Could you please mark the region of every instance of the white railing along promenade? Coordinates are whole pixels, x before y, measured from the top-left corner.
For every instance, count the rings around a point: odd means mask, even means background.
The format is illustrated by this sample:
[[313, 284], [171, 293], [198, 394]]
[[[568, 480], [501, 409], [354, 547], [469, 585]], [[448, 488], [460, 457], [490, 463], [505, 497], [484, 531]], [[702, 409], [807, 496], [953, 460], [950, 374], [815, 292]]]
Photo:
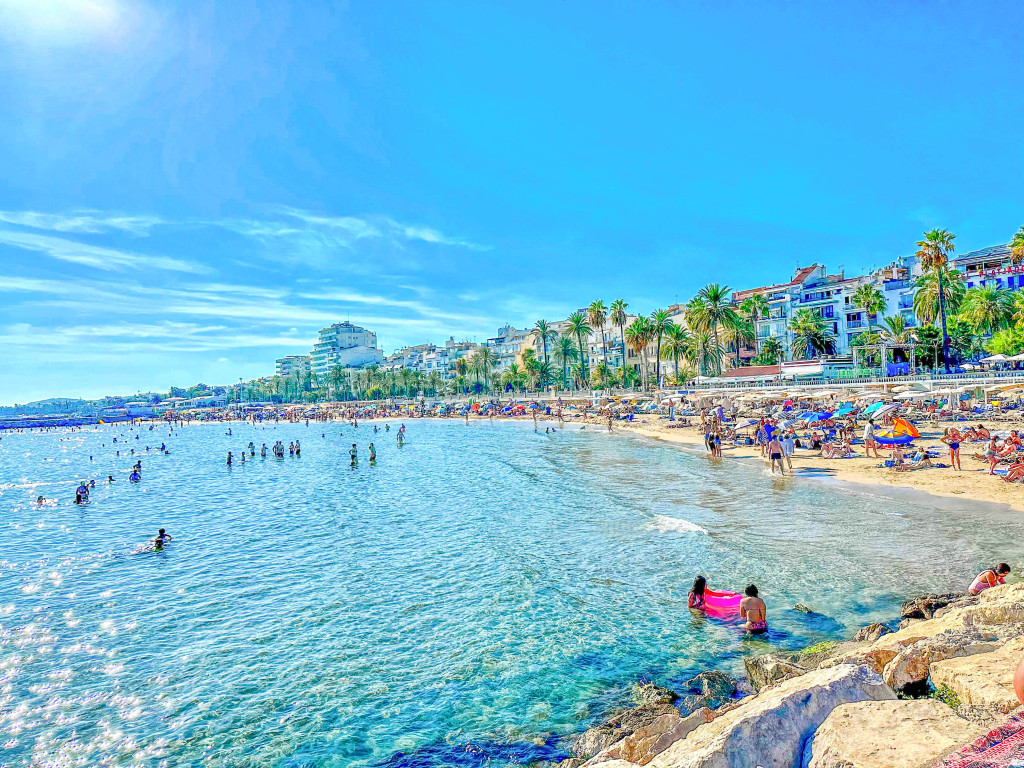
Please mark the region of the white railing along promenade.
[[830, 389], [856, 387], [881, 384], [888, 385], [915, 383], [925, 383], [935, 390], [945, 388], [952, 384], [960, 386], [971, 385], [982, 387], [999, 384], [1024, 383], [1024, 370], [1009, 370], [1007, 371], [989, 371], [981, 373], [929, 373], [888, 377], [879, 376], [848, 378], [833, 378], [819, 377], [796, 380], [777, 380], [768, 382], [716, 381], [707, 381], [680, 389], [685, 391], [710, 392], [758, 389], [766, 391], [777, 390]]

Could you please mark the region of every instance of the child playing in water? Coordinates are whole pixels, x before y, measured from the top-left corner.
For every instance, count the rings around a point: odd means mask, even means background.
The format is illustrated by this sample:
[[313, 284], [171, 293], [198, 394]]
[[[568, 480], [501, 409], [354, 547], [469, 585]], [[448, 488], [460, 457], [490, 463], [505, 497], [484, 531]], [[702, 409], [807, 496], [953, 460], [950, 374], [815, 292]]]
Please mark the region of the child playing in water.
[[702, 575], [698, 575], [695, 579], [688, 595], [688, 607], [692, 609], [700, 609], [704, 607], [705, 602], [706, 580]]

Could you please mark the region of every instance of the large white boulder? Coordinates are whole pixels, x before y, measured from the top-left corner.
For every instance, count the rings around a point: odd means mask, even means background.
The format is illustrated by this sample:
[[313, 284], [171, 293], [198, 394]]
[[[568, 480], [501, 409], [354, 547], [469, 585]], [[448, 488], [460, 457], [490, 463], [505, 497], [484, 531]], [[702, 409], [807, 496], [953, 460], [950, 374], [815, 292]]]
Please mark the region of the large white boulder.
[[744, 705], [723, 714], [708, 724], [699, 727], [682, 740], [677, 742], [651, 761], [651, 768], [791, 768], [799, 765], [805, 743], [834, 708], [843, 704], [867, 700], [893, 700], [896, 696], [876, 672], [865, 666], [841, 665], [835, 667], [819, 669], [764, 689]]
[[833, 710], [818, 729], [804, 751], [804, 768], [924, 768], [984, 734], [986, 728], [959, 717], [947, 706], [935, 700], [866, 701], [841, 705]]
[[993, 652], [961, 658], [954, 658], [933, 663], [930, 668], [931, 683], [935, 686], [946, 686], [954, 692], [961, 703], [993, 718], [1006, 714], [1020, 706], [1013, 688], [1014, 672], [1024, 653], [1024, 639], [1018, 639], [1008, 643]]
[[893, 690], [900, 690], [909, 686], [925, 683], [929, 675], [929, 668], [932, 663], [948, 659], [988, 653], [997, 649], [999, 645], [994, 636], [983, 635], [974, 629], [951, 630], [926, 638], [902, 648], [896, 656], [884, 666], [883, 679]]

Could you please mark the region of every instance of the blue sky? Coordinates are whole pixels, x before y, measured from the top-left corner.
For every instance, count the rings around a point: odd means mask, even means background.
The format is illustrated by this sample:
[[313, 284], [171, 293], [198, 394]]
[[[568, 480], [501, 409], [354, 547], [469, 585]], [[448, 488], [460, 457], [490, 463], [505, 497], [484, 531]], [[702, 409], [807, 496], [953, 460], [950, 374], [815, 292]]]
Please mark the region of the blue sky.
[[955, 231], [960, 252], [1006, 241], [1024, 222], [1024, 153], [1020, 117], [1024, 57], [1021, 3], [686, 3], [261, 2], [118, 0], [2, 0], [0, 15], [0, 403], [54, 396], [93, 396], [270, 374], [276, 356], [306, 351], [321, 326], [345, 318], [375, 329], [385, 350], [419, 341], [487, 337], [501, 324], [560, 318], [594, 298], [625, 298], [639, 312], [685, 300], [706, 282], [719, 281], [738, 289], [781, 280], [797, 265], [817, 261], [855, 273], [911, 251], [922, 230], [939, 225]]

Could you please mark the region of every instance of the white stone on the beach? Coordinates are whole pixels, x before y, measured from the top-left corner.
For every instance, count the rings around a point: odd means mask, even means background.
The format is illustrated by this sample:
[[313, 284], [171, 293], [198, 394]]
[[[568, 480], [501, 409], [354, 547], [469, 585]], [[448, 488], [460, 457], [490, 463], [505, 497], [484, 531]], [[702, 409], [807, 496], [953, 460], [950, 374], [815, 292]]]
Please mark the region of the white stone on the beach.
[[931, 665], [930, 675], [933, 686], [946, 686], [956, 694], [961, 704], [979, 709], [994, 718], [1016, 709], [1019, 705], [1013, 687], [1014, 672], [1024, 653], [1024, 637], [1010, 642], [993, 652], [961, 658], [939, 661]]
[[804, 749], [803, 768], [923, 768], [984, 734], [985, 728], [958, 716], [949, 708], [937, 700], [867, 701], [841, 705], [833, 710], [814, 734], [813, 739]]
[[895, 699], [895, 695], [876, 672], [865, 666], [842, 665], [813, 671], [766, 688], [747, 703], [699, 727], [682, 740], [677, 742], [648, 764], [653, 768], [736, 768], [752, 766], [767, 768], [791, 768], [800, 764], [804, 743], [838, 705], [859, 701]]
[[897, 655], [883, 668], [883, 679], [893, 690], [900, 690], [908, 686], [925, 682], [929, 675], [929, 668], [932, 663], [948, 659], [988, 653], [997, 649], [999, 645], [994, 636], [984, 636], [972, 630], [950, 630], [916, 642], [901, 649]]

